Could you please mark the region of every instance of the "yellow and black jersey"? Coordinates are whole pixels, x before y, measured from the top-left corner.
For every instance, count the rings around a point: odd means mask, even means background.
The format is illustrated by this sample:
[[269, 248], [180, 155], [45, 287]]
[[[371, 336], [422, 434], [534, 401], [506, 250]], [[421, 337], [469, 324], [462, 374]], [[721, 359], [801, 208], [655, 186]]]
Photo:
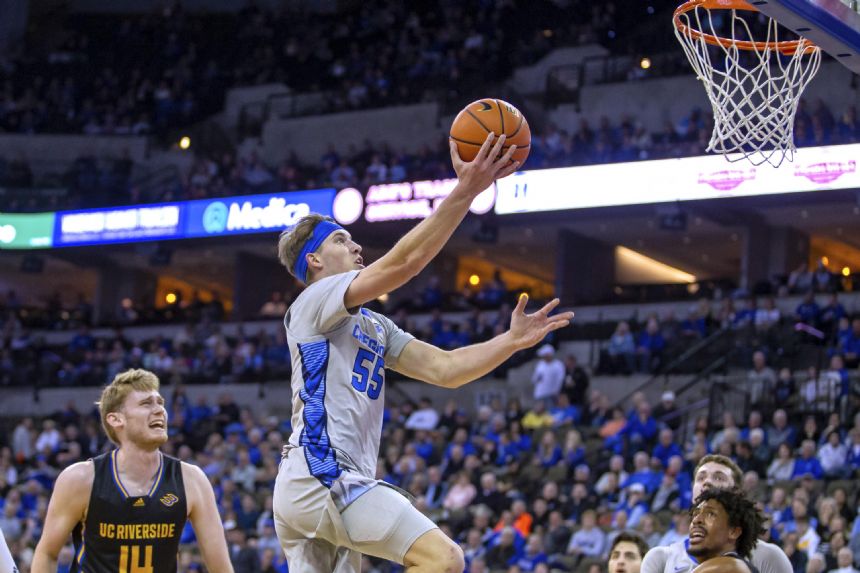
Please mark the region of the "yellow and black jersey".
[[86, 519], [76, 527], [73, 533], [75, 548], [74, 573], [164, 573], [177, 571], [177, 557], [180, 538], [187, 519], [187, 507], [180, 460], [161, 454], [156, 478], [148, 494], [143, 496], [131, 496], [120, 480], [116, 463], [117, 450], [93, 458], [95, 474]]

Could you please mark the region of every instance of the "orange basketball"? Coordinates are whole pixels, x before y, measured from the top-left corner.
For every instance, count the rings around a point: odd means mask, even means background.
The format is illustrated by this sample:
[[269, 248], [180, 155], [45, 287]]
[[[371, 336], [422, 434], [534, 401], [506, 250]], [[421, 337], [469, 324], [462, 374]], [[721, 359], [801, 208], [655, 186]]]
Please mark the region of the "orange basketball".
[[503, 100], [486, 98], [476, 101], [465, 107], [456, 117], [451, 127], [450, 138], [456, 142], [460, 156], [465, 161], [473, 161], [490, 131], [498, 136], [506, 134], [504, 151], [511, 145], [518, 146], [513, 155], [513, 160], [519, 161], [521, 166], [525, 161], [530, 151], [531, 132], [528, 123], [517, 108]]

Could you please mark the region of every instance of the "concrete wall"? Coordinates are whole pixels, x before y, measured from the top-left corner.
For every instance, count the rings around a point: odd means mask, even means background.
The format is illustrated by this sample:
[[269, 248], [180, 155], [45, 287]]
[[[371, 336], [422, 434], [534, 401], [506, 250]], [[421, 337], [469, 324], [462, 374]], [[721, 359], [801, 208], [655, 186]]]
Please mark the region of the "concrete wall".
[[[9, 290], [15, 290], [19, 300], [26, 306], [41, 306], [54, 292], [59, 291], [62, 295], [64, 304], [68, 306], [73, 305], [79, 292], [85, 294], [91, 301], [100, 277], [97, 271], [80, 267], [53, 257], [45, 257], [38, 253], [15, 253], [4, 251], [0, 257], [0, 292], [4, 295]], [[20, 271], [21, 263], [25, 257], [34, 255], [44, 259], [44, 267], [42, 273], [26, 273]]]
[[362, 111], [286, 119], [273, 118], [268, 121], [264, 127], [258, 153], [271, 165], [279, 162], [293, 149], [301, 160], [316, 164], [331, 143], [340, 151], [346, 151], [351, 144], [360, 148], [366, 139], [372, 142], [387, 141], [393, 149], [416, 152], [426, 145], [434, 145], [444, 132], [440, 127], [438, 105], [434, 103], [428, 103]]
[[552, 51], [534, 65], [517, 69], [509, 83], [520, 94], [529, 95], [544, 91], [546, 87], [546, 79], [549, 72], [556, 66], [581, 63], [584, 59], [608, 54], [607, 49], [595, 44], [585, 46], [566, 48], [560, 48]]
[[10, 159], [21, 156], [34, 161], [56, 161], [69, 163], [85, 153], [92, 153], [99, 157], [117, 157], [126, 148], [134, 162], [141, 162], [145, 160], [148, 147], [147, 138], [139, 136], [101, 136], [79, 135], [44, 135], [0, 134], [0, 155]]
[[237, 128], [243, 107], [249, 104], [261, 104], [247, 111], [253, 113], [255, 118], [262, 120], [264, 104], [269, 96], [279, 94], [289, 94], [290, 90], [285, 84], [267, 84], [258, 86], [235, 88], [228, 91], [225, 100], [225, 106], [219, 122], [223, 127], [231, 130]]
[[[583, 86], [580, 100], [581, 112], [577, 112], [573, 104], [560, 106], [549, 114], [550, 121], [568, 130], [577, 128], [581, 117], [587, 117], [593, 125], [602, 116], [607, 116], [616, 124], [622, 115], [632, 116], [642, 123], [651, 132], [661, 130], [666, 120], [676, 122], [688, 115], [693, 108], [697, 107], [706, 111], [711, 109], [703, 86], [690, 71], [688, 75], [624, 83]], [[841, 113], [851, 105], [860, 105], [860, 94], [852, 85], [852, 73], [836, 62], [826, 62], [805, 92], [803, 98], [810, 103], [819, 98], [825, 99], [833, 113]]]

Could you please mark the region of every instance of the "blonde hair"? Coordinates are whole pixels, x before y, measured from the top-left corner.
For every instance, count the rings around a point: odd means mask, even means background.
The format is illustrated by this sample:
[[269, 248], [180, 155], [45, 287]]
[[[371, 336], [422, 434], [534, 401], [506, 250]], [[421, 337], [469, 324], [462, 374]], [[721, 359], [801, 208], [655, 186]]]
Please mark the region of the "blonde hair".
[[305, 277], [296, 277], [294, 269], [296, 262], [301, 253], [302, 249], [311, 236], [316, 225], [322, 221], [336, 222], [333, 218], [315, 213], [312, 213], [301, 218], [299, 221], [292, 229], [283, 231], [280, 235], [278, 243], [278, 257], [280, 262], [286, 267], [290, 274], [302, 282], [305, 282]]
[[102, 425], [109, 439], [115, 444], [119, 445], [119, 440], [114, 430], [107, 422], [107, 416], [111, 413], [115, 413], [119, 411], [130, 393], [134, 391], [141, 391], [146, 392], [159, 390], [160, 385], [158, 377], [151, 372], [143, 369], [131, 369], [116, 375], [112, 382], [103, 389], [100, 398], [96, 403], [99, 409]]

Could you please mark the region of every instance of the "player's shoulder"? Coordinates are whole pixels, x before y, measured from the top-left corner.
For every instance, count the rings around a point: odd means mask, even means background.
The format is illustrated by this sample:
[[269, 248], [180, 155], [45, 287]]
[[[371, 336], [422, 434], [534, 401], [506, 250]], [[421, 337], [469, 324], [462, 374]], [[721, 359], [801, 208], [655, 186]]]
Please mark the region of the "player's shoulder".
[[345, 283], [347, 287], [358, 275], [361, 270], [352, 270], [332, 275], [317, 280], [306, 286], [297, 297], [293, 304], [294, 305], [299, 302], [315, 296], [324, 293], [329, 289], [340, 283]]
[[794, 569], [790, 561], [784, 552], [779, 546], [765, 541], [759, 540], [753, 549], [750, 556], [750, 560], [755, 567], [762, 573], [791, 573]]
[[664, 561], [668, 558], [671, 553], [671, 545], [667, 546], [657, 546], [650, 549], [646, 552], [645, 558], [651, 561], [657, 560]]
[[652, 548], [646, 553], [649, 555], [658, 555], [669, 554], [671, 546], [656, 546]]
[[76, 495], [81, 493], [91, 491], [95, 477], [95, 465], [92, 459], [78, 462], [71, 465], [64, 469], [58, 476], [54, 488], [55, 492], [67, 492], [71, 495]]
[[667, 545], [662, 545], [651, 548], [646, 554], [646, 558], [649, 555], [651, 560], [660, 560], [661, 563], [667, 563], [672, 557], [683, 556], [687, 556], [685, 540], [679, 540]]
[[287, 310], [284, 317], [284, 325], [288, 330], [290, 327], [291, 319], [296, 315], [305, 312], [313, 312], [313, 308], [329, 298], [332, 294], [336, 294], [338, 287], [345, 291], [358, 274], [358, 270], [350, 271], [322, 278], [306, 286], [290, 305]]
[[208, 479], [203, 471], [199, 466], [182, 461], [176, 460], [179, 462], [183, 478], [186, 482], [191, 479], [192, 483], [202, 480], [208, 483]]
[[753, 553], [769, 553], [776, 552], [783, 553], [783, 551], [778, 545], [762, 540], [758, 540], [754, 548], [753, 549]]

